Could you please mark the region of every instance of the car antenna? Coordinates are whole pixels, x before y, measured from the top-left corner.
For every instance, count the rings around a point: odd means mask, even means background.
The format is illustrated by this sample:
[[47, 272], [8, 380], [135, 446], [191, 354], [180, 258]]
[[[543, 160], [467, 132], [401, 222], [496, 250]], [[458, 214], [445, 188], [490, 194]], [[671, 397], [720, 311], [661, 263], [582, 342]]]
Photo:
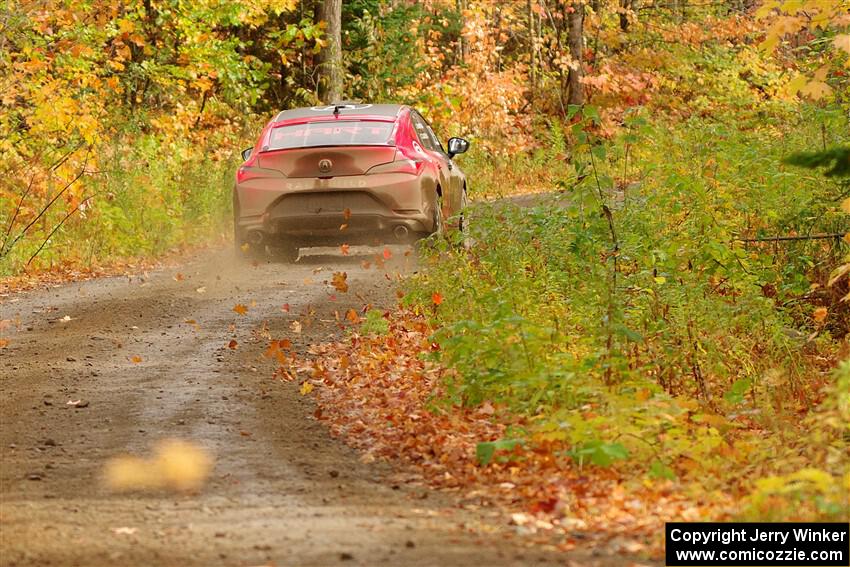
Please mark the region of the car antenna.
[[353, 109], [357, 108], [357, 101], [340, 101], [333, 104], [334, 109], [333, 114], [338, 116], [341, 109]]

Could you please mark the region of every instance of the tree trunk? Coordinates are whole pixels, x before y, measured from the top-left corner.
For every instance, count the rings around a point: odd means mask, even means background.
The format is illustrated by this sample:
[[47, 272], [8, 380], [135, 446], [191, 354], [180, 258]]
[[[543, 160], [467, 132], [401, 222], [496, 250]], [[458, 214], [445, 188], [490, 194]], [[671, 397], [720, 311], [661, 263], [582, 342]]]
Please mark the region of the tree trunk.
[[568, 104], [573, 105], [582, 105], [585, 101], [583, 85], [580, 81], [583, 75], [582, 60], [582, 53], [584, 45], [583, 31], [584, 11], [584, 6], [580, 2], [576, 2], [571, 5], [572, 10], [568, 16], [568, 36], [569, 50], [572, 60], [568, 75], [568, 85], [569, 91]]
[[326, 22], [325, 37], [327, 44], [319, 53], [319, 68], [320, 74], [318, 94], [321, 101], [326, 104], [330, 104], [341, 101], [343, 96], [343, 73], [341, 35], [341, 16], [342, 0], [323, 0], [320, 7], [319, 20]]
[[537, 53], [535, 19], [533, 5], [533, 0], [527, 0], [528, 18], [529, 52], [529, 72], [528, 72], [530, 91], [530, 95], [529, 99], [533, 103], [537, 86]]
[[619, 24], [621, 31], [625, 33], [628, 32], [629, 26], [628, 12], [632, 7], [632, 0], [620, 0]]
[[464, 38], [463, 34], [465, 27], [465, 20], [464, 11], [467, 9], [466, 0], [456, 0], [456, 10], [461, 18], [461, 30], [458, 38], [457, 51], [457, 63], [462, 64], [465, 62], [468, 54], [468, 47]]

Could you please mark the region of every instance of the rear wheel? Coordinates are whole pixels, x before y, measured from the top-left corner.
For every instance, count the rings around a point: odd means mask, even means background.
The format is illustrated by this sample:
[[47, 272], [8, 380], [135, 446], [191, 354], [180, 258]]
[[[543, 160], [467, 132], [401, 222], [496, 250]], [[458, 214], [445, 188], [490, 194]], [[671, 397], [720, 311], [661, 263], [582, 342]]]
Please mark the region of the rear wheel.
[[437, 196], [435, 205], [433, 213], [433, 225], [432, 234], [443, 235], [444, 233], [444, 226], [443, 215], [442, 211], [443, 201], [442, 196], [438, 194]]
[[461, 243], [464, 249], [470, 249], [472, 242], [469, 227], [470, 223], [468, 205], [468, 198], [465, 186], [464, 188], [461, 200], [461, 208], [459, 216], [459, 221], [458, 225], [460, 234]]
[[277, 243], [274, 245], [269, 245], [268, 248], [269, 253], [274, 260], [286, 263], [293, 263], [298, 259], [299, 253], [299, 248], [293, 244], [289, 243]]
[[244, 237], [235, 219], [234, 221], [233, 227], [234, 243], [234, 249], [237, 255], [242, 251], [241, 248], [245, 242]]

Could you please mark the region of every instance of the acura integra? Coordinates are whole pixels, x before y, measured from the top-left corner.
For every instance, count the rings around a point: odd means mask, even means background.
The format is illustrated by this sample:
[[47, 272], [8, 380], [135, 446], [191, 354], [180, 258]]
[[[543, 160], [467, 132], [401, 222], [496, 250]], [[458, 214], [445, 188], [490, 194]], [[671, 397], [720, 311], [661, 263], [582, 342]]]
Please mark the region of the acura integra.
[[301, 247], [406, 242], [445, 230], [449, 223], [462, 230], [464, 221], [463, 211], [467, 201], [465, 175], [453, 160], [456, 155], [467, 151], [470, 143], [459, 137], [450, 138], [445, 148], [427, 121], [413, 108], [403, 105], [346, 103], [282, 111], [265, 126], [254, 147], [242, 151], [243, 164], [238, 169], [233, 197], [235, 239], [237, 246], [264, 254], [270, 253], [287, 261], [295, 261]]

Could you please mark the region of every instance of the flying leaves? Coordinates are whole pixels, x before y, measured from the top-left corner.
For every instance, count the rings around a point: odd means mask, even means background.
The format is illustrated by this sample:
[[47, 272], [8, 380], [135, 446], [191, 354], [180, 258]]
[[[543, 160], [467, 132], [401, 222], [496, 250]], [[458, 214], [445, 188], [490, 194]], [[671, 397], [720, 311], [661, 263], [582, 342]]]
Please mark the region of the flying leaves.
[[332, 277], [331, 283], [334, 288], [338, 291], [342, 293], [347, 293], [349, 289], [349, 286], [347, 282], [347, 277], [348, 277], [346, 272], [335, 272]]
[[246, 305], [242, 304], [236, 304], [232, 309], [233, 311], [241, 316], [245, 316], [248, 311], [248, 307]]
[[167, 489], [175, 491], [192, 491], [200, 489], [206, 480], [212, 467], [212, 459], [204, 449], [186, 441], [172, 439], [159, 442], [154, 448], [153, 453], [149, 458], [133, 456], [119, 456], [108, 461], [104, 470], [104, 478], [108, 487], [116, 491], [125, 491], [159, 489]]

